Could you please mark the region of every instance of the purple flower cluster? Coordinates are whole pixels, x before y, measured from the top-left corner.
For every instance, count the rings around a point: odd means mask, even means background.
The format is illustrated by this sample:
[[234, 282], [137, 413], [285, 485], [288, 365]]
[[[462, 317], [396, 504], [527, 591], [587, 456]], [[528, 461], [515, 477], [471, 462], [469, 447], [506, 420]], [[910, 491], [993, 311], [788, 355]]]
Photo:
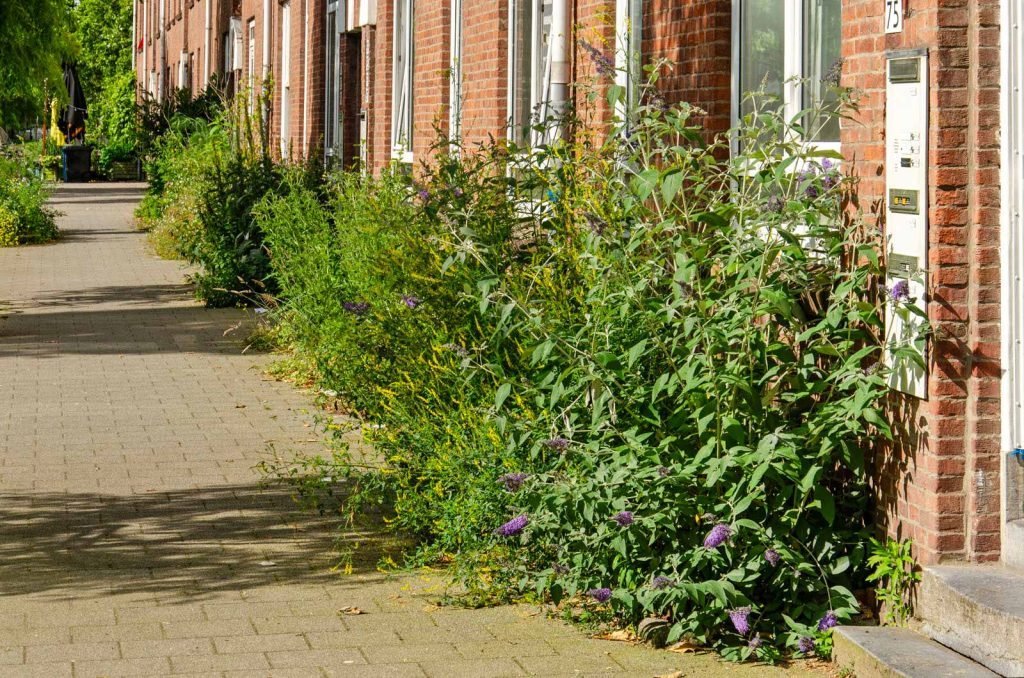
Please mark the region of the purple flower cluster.
[[522, 514], [512, 519], [499, 527], [495, 532], [498, 536], [507, 537], [515, 536], [521, 533], [529, 523], [529, 517], [525, 514]]
[[570, 441], [563, 437], [556, 437], [546, 440], [541, 443], [544, 446], [552, 450], [563, 452], [568, 448]]
[[624, 510], [616, 514], [613, 518], [620, 527], [627, 527], [633, 524], [634, 520], [634, 514], [630, 511]]
[[777, 567], [781, 560], [781, 556], [777, 550], [773, 549], [769, 549], [765, 551], [764, 556], [767, 562], [773, 567]]
[[754, 635], [748, 642], [748, 647], [752, 650], [756, 650], [762, 646], [762, 640], [759, 633]]
[[364, 316], [369, 310], [370, 304], [366, 302], [345, 302], [343, 305], [344, 310], [358, 316]]
[[804, 654], [808, 655], [814, 652], [815, 646], [814, 639], [808, 636], [804, 636], [799, 639], [798, 644], [798, 651]]
[[530, 476], [529, 474], [521, 472], [517, 472], [515, 473], [508, 473], [503, 475], [498, 478], [498, 482], [503, 484], [506, 491], [511, 492], [516, 492], [520, 490]]
[[580, 45], [589, 55], [597, 70], [598, 74], [604, 77], [614, 77], [616, 72], [615, 66], [612, 60], [599, 49], [585, 40], [581, 40]]
[[415, 309], [421, 304], [421, 300], [417, 297], [412, 295], [402, 295], [402, 302], [410, 309]]
[[772, 195], [766, 203], [765, 208], [768, 212], [777, 214], [783, 212], [786, 204], [785, 200], [780, 195]]
[[663, 575], [660, 575], [653, 578], [651, 582], [651, 588], [657, 590], [662, 590], [674, 585], [674, 581], [668, 577]]
[[589, 596], [599, 603], [606, 603], [612, 598], [612, 590], [608, 588], [596, 588], [588, 591]]
[[750, 631], [749, 617], [751, 610], [749, 607], [741, 607], [729, 611], [729, 617], [732, 624], [737, 633], [746, 636]]
[[704, 540], [703, 544], [706, 549], [716, 549], [726, 543], [732, 535], [732, 529], [727, 525], [723, 523], [719, 523], [713, 527]]
[[838, 623], [838, 618], [834, 611], [830, 610], [819, 620], [817, 629], [823, 632], [834, 628]]
[[901, 279], [892, 286], [889, 291], [890, 298], [897, 303], [907, 301], [910, 297], [909, 281], [905, 279]]
[[421, 189], [417, 194], [421, 201], [426, 202], [429, 200], [430, 196], [429, 192], [425, 189]]
[[842, 71], [844, 64], [844, 59], [840, 57], [835, 59], [824, 76], [822, 78], [822, 83], [828, 86], [834, 87], [838, 87], [841, 81]]

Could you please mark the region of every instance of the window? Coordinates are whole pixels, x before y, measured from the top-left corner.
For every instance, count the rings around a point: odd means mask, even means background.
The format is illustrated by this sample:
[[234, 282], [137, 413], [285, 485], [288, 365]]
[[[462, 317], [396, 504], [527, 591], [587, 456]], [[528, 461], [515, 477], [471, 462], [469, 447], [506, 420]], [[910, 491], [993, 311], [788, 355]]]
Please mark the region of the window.
[[281, 158], [287, 158], [289, 154], [290, 143], [291, 101], [291, 21], [290, 2], [286, 2], [281, 7], [281, 73], [280, 142]]
[[450, 86], [449, 99], [449, 137], [457, 142], [461, 139], [462, 107], [462, 49], [463, 45], [462, 32], [462, 10], [463, 0], [451, 0], [451, 26], [450, 47], [451, 59], [449, 77]]
[[256, 36], [255, 19], [250, 19], [248, 23], [248, 64], [247, 83], [249, 102], [249, 110], [250, 114], [255, 113], [255, 103], [256, 99], [255, 92], [255, 58]]
[[337, 0], [333, 0], [328, 3], [326, 33], [325, 114], [325, 153], [328, 160], [340, 154], [340, 146], [341, 124], [339, 112], [340, 82], [340, 41], [339, 4]]
[[[778, 97], [786, 118], [794, 118], [802, 109], [821, 103], [830, 103], [829, 84], [837, 84], [841, 61], [841, 0], [734, 0], [733, 5], [735, 109], [738, 117], [750, 113], [751, 105], [746, 99], [746, 94], [764, 87], [767, 92]], [[838, 146], [840, 135], [838, 118], [806, 121], [811, 140], [820, 146]]]
[[[510, 124], [509, 139], [523, 145], [534, 146], [544, 143], [554, 130], [554, 126], [546, 124], [553, 120], [552, 99], [552, 73], [555, 57], [554, 53], [555, 41], [552, 29], [554, 5], [553, 0], [510, 0], [510, 22], [509, 120]], [[535, 128], [543, 124], [545, 129], [539, 130]]]
[[624, 99], [620, 106], [619, 116], [624, 119], [628, 112], [635, 110], [639, 102], [642, 73], [642, 44], [643, 0], [617, 0], [616, 17], [616, 84], [624, 88]]
[[413, 87], [414, 31], [413, 0], [396, 0], [394, 22], [394, 57], [392, 117], [392, 157], [408, 163], [412, 163], [413, 121]]

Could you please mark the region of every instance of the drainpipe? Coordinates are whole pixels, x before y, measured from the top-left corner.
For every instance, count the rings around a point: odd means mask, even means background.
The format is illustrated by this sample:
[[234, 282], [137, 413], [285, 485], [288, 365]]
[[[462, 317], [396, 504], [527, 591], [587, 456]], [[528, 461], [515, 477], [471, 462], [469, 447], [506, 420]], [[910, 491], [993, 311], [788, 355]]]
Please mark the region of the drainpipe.
[[262, 76], [265, 81], [270, 73], [271, 65], [271, 12], [272, 0], [264, 0], [263, 24]]
[[303, 76], [302, 80], [303, 100], [302, 146], [302, 152], [304, 159], [308, 154], [308, 146], [311, 142], [308, 138], [309, 118], [310, 109], [309, 84], [311, 80], [310, 67], [309, 45], [311, 45], [310, 0], [303, 0], [304, 12], [304, 30], [305, 38], [302, 45], [303, 53]]
[[204, 87], [209, 85], [210, 80], [211, 62], [212, 31], [213, 29], [212, 22], [213, 0], [206, 0], [205, 25], [204, 62]]
[[149, 75], [148, 56], [150, 47], [149, 14], [147, 0], [141, 0], [143, 11], [142, 37], [143, 42], [142, 71], [142, 85], [146, 92], [152, 95], [149, 91]]
[[158, 27], [160, 36], [159, 59], [159, 71], [157, 81], [157, 97], [159, 101], [163, 102], [165, 93], [166, 51], [166, 29], [165, 15], [166, 9], [166, 0], [160, 0], [159, 17], [159, 25]]
[[138, 0], [133, 0], [132, 33], [132, 67], [135, 72], [137, 78], [137, 66], [138, 32]]
[[571, 73], [570, 62], [570, 41], [571, 29], [569, 17], [569, 0], [553, 0], [552, 5], [551, 31], [552, 53], [550, 93], [552, 109], [556, 116], [561, 116], [565, 111], [569, 96], [569, 86]]

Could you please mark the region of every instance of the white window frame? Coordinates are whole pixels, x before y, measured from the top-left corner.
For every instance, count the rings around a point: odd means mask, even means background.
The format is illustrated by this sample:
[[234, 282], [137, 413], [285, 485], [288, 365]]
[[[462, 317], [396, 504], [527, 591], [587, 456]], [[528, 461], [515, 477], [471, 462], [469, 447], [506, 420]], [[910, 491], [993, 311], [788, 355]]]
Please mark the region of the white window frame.
[[[341, 95], [341, 40], [346, 22], [345, 11], [346, 5], [336, 0], [329, 0], [325, 17], [325, 31], [326, 39], [324, 44], [326, 69], [325, 76], [325, 118], [326, 132], [324, 137], [325, 157], [328, 161], [336, 156], [340, 156], [343, 127], [341, 123], [340, 99]], [[331, 53], [331, 42], [333, 38], [335, 52]], [[332, 30], [331, 22], [332, 17], [334, 22]]]
[[[804, 107], [803, 87], [801, 80], [804, 76], [804, 14], [803, 0], [784, 0], [785, 18], [783, 92], [783, 114], [787, 120], [795, 119]], [[732, 84], [731, 119], [734, 127], [740, 123], [742, 99], [747, 93], [740, 90], [741, 46], [745, 36], [741, 35], [743, 7], [748, 0], [732, 0], [732, 63], [731, 74]], [[834, 141], [806, 141], [805, 146], [819, 150], [841, 152], [841, 143]]]
[[[414, 43], [415, 29], [414, 0], [395, 0], [395, 15], [393, 19], [393, 53], [392, 108], [392, 158], [406, 164], [413, 164], [414, 100], [414, 66], [415, 56]], [[400, 19], [404, 23], [403, 30], [399, 30]]]
[[248, 65], [247, 82], [249, 105], [249, 111], [250, 115], [255, 114], [255, 104], [256, 100], [255, 85], [255, 70], [256, 60], [255, 56], [256, 40], [256, 32], [255, 19], [250, 19], [247, 24], [248, 44], [247, 67]]
[[616, 0], [616, 48], [615, 58], [616, 72], [615, 81], [624, 91], [623, 100], [618, 103], [616, 113], [621, 120], [626, 120], [629, 113], [634, 112], [639, 103], [643, 75], [642, 66], [642, 50], [643, 0]]
[[457, 143], [461, 141], [462, 135], [462, 64], [463, 42], [463, 0], [451, 0], [450, 68], [449, 73], [449, 138]]
[[287, 159], [290, 155], [291, 117], [291, 61], [292, 57], [291, 16], [291, 2], [288, 0], [280, 5], [281, 55], [281, 64], [280, 147], [281, 158]]
[[[552, 117], [552, 74], [554, 41], [551, 34], [555, 27], [549, 23], [547, 36], [543, 27], [544, 4], [546, 0], [509, 0], [508, 10], [509, 24], [508, 48], [509, 58], [507, 99], [508, 103], [508, 139], [516, 143], [522, 143], [516, 122], [519, 112], [516, 108], [516, 80], [527, 76], [530, 99], [529, 111], [525, 112], [531, 121], [528, 145], [534, 147], [541, 145], [557, 133], [546, 124]], [[520, 28], [515, 20], [518, 16], [517, 8], [522, 3], [530, 3], [532, 33], [530, 37], [532, 58], [528, 75], [518, 72], [519, 61], [516, 38]], [[532, 129], [545, 122], [544, 132]], [[544, 46], [545, 36], [548, 44]]]

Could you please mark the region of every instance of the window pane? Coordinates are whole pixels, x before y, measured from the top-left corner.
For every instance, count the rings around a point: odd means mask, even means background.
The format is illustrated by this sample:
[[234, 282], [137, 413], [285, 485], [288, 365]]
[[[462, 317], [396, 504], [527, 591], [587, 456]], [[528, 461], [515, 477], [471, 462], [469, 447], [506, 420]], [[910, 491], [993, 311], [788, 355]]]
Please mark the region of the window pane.
[[337, 40], [336, 11], [330, 11], [327, 16], [327, 39], [325, 84], [326, 90], [325, 95], [326, 109], [325, 132], [325, 144], [328, 156], [333, 155], [335, 142], [337, 96], [336, 89], [336, 71], [335, 73], [338, 45]]
[[743, 3], [740, 18], [740, 52], [739, 79], [741, 102], [741, 116], [750, 113], [753, 107], [746, 97], [748, 93], [760, 90], [763, 86], [767, 93], [778, 97], [782, 101], [785, 72], [785, 0], [748, 0]]
[[514, 53], [512, 89], [512, 139], [518, 143], [529, 143], [532, 100], [532, 85], [533, 41], [532, 20], [533, 14], [531, 0], [517, 0], [514, 5], [513, 28], [513, 47]]
[[[804, 0], [804, 52], [803, 57], [805, 82], [803, 107], [807, 108], [818, 105], [829, 107], [836, 102], [836, 95], [831, 85], [837, 85], [839, 71], [841, 67], [841, 0]], [[839, 118], [832, 116], [809, 120], [809, 135], [813, 140], [827, 142], [838, 142], [840, 138]]]

